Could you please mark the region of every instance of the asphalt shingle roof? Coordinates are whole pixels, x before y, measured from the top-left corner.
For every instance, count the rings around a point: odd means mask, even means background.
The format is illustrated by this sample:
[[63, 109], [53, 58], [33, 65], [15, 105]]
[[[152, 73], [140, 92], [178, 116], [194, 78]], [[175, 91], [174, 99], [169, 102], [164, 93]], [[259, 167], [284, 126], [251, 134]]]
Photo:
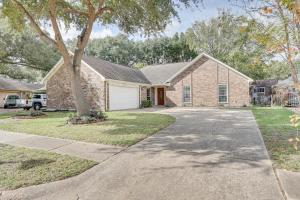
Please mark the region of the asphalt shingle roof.
[[35, 83], [28, 83], [26, 82], [13, 79], [7, 78], [0, 76], [0, 90], [9, 90], [26, 91], [31, 91], [35, 90], [40, 89], [44, 86], [43, 84]]
[[[281, 87], [289, 86], [293, 86], [294, 84], [293, 80], [291, 76], [289, 76], [289, 77], [283, 80], [279, 80], [277, 84], [277, 86], [283, 86]], [[298, 80], [300, 77], [300, 73], [297, 74]]]
[[131, 82], [139, 83], [150, 84], [150, 82], [140, 70], [129, 67], [124, 66], [108, 62], [98, 58], [87, 56], [83, 56], [83, 61], [85, 62], [93, 68], [107, 79], [111, 79], [116, 80]]
[[142, 68], [142, 72], [152, 84], [163, 84], [188, 64], [190, 63], [188, 62], [180, 62], [178, 63], [172, 63], [156, 65], [152, 65]]

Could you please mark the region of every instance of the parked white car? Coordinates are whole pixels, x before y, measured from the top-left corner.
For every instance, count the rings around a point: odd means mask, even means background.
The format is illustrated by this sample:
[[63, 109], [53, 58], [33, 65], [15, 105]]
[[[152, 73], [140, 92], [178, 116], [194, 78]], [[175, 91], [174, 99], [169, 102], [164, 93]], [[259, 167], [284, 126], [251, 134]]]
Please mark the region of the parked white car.
[[20, 96], [16, 95], [7, 95], [4, 99], [4, 106], [5, 110], [7, 108], [17, 108], [22, 107], [22, 102]]
[[22, 105], [23, 109], [28, 110], [31, 108], [34, 108], [34, 110], [40, 110], [42, 108], [47, 106], [47, 95], [45, 94], [34, 94], [32, 98], [33, 99], [30, 99], [22, 100]]

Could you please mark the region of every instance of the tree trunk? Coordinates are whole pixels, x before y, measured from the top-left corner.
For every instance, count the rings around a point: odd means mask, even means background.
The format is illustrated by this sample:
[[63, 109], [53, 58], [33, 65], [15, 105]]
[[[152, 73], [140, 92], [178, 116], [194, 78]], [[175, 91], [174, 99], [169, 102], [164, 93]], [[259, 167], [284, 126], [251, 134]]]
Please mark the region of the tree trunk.
[[286, 49], [287, 60], [289, 65], [290, 65], [291, 74], [293, 82], [294, 82], [295, 88], [299, 89], [299, 83], [297, 70], [295, 65], [292, 59], [291, 49], [290, 36], [288, 26], [288, 22], [287, 18], [284, 14], [283, 8], [282, 8], [279, 0], [277, 0], [277, 5], [279, 12], [284, 28], [285, 35]]
[[69, 59], [64, 57], [64, 62], [66, 66], [70, 73], [71, 91], [72, 91], [73, 101], [75, 105], [77, 112], [78, 116], [89, 116], [90, 114], [90, 106], [87, 101], [84, 95], [84, 92], [81, 85], [81, 76], [80, 72], [81, 66], [81, 60], [80, 56], [77, 56], [75, 55], [74, 54], [73, 61], [69, 55]]

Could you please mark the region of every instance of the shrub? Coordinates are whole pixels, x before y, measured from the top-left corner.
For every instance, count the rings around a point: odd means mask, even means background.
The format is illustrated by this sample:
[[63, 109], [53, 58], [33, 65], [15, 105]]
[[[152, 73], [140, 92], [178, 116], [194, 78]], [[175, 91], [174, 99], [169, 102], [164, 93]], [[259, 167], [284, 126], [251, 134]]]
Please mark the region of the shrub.
[[149, 100], [143, 100], [141, 103], [141, 107], [144, 108], [152, 107], [152, 102]]
[[76, 114], [70, 114], [69, 116], [69, 120], [68, 118], [67, 123], [76, 124], [85, 124], [101, 122], [107, 119], [107, 115], [104, 112], [100, 111], [91, 111], [91, 114], [88, 116], [76, 116]]
[[31, 110], [30, 115], [31, 116], [33, 117], [42, 116], [46, 114], [44, 113], [40, 110]]

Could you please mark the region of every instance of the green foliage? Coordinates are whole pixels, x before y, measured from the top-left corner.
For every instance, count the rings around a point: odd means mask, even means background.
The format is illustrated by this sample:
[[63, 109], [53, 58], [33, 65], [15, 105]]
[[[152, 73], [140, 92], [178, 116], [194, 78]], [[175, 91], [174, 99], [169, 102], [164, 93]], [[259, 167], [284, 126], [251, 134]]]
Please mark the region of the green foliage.
[[141, 103], [141, 107], [144, 108], [152, 107], [152, 102], [149, 100], [143, 100]]
[[[121, 30], [127, 33], [131, 33], [138, 32], [146, 34], [144, 35], [154, 34], [165, 29], [166, 26], [173, 17], [178, 17], [177, 12], [175, 8], [179, 6], [189, 6], [194, 3], [196, 3], [200, 0], [120, 0], [105, 0], [104, 2], [108, 12], [104, 12], [102, 16], [97, 19], [97, 23], [104, 25], [109, 24], [117, 25]], [[86, 26], [87, 18], [83, 15], [78, 15], [79, 12], [85, 13], [89, 13], [87, 1], [76, 0], [72, 1], [58, 0], [57, 3], [56, 13], [58, 21], [61, 21], [68, 29], [72, 24], [79, 29], [77, 30], [82, 30]], [[40, 1], [22, 0], [24, 1], [19, 1], [32, 15], [37, 21], [42, 21], [47, 24], [50, 20], [48, 5], [48, 1]], [[20, 30], [25, 27], [27, 22], [23, 12], [15, 12], [20, 8], [11, 0], [3, 0], [3, 14], [9, 18], [9, 22], [17, 29]], [[92, 0], [91, 2], [94, 8], [99, 8], [99, 0]], [[67, 12], [72, 9], [78, 12]]]
[[[86, 51], [85, 51], [87, 55], [94, 56], [105, 60], [111, 62], [128, 66], [132, 66], [137, 68], [141, 68], [147, 65], [163, 63], [182, 62], [191, 60], [197, 56], [196, 52], [193, 50], [191, 50], [186, 42], [185, 36], [182, 32], [180, 35], [176, 34], [172, 37], [163, 37], [151, 39], [148, 39], [144, 41], [139, 41], [129, 40], [127, 36], [121, 34], [114, 37], [108, 37], [96, 39], [91, 40], [87, 46]], [[75, 49], [75, 40], [68, 41], [68, 45], [70, 49]]]
[[187, 30], [186, 35], [190, 47], [198, 52], [205, 52], [231, 66], [254, 79], [262, 79], [271, 75], [268, 72], [268, 68], [270, 68], [269, 61], [272, 55], [269, 55], [264, 47], [256, 44], [256, 41], [251, 38], [251, 34], [258, 31], [254, 22], [242, 16], [235, 16], [226, 10], [219, 13], [218, 17], [212, 18], [207, 22], [205, 21], [197, 21], [192, 27]]
[[73, 124], [85, 124], [101, 122], [107, 119], [108, 117], [104, 112], [100, 111], [91, 111], [91, 114], [88, 116], [83, 116], [69, 115], [69, 118], [67, 122]]
[[30, 81], [36, 81], [48, 72], [55, 64], [59, 60], [59, 55], [56, 50], [41, 42], [31, 31], [27, 29], [23, 32], [18, 34], [13, 32], [9, 27], [5, 19], [0, 19], [1, 26], [0, 33], [0, 74], [6, 75], [12, 78], [19, 79], [26, 79]]

